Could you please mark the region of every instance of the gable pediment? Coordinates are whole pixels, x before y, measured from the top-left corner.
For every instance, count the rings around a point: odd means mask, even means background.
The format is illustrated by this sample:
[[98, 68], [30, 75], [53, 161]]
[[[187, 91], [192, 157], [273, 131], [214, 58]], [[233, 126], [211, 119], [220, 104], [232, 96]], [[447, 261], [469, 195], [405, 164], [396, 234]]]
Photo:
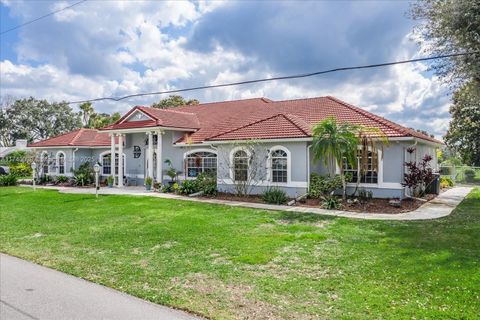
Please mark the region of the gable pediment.
[[147, 120], [155, 120], [148, 116], [144, 113], [138, 110], [137, 110], [131, 114], [125, 121], [126, 122], [144, 121]]

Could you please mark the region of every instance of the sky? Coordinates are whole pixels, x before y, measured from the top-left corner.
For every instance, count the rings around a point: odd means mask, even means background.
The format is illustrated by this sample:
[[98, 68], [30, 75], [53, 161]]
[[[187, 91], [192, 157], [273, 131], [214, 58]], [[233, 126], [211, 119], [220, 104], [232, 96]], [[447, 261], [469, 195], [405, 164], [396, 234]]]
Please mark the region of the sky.
[[[166, 90], [309, 72], [340, 67], [379, 63], [426, 56], [414, 40], [413, 23], [406, 15], [409, 7], [408, 1], [238, 1], [197, 1], [193, 2], [89, 0], [72, 8], [0, 36], [0, 95], [22, 98], [31, 96], [52, 101], [71, 101], [103, 97], [116, 97], [134, 93]], [[451, 99], [448, 89], [428, 68], [424, 62], [390, 67], [343, 72], [308, 78], [189, 92], [182, 96], [206, 102], [259, 97], [281, 100], [331, 95], [408, 127], [425, 130], [439, 138], [446, 133], [450, 117], [448, 111]], [[0, 31], [6, 30], [47, 13], [63, 8], [78, 1], [40, 1], [0, 0]], [[118, 102], [96, 102], [93, 107], [102, 112], [125, 112], [135, 105], [149, 105], [167, 96], [149, 96]]]

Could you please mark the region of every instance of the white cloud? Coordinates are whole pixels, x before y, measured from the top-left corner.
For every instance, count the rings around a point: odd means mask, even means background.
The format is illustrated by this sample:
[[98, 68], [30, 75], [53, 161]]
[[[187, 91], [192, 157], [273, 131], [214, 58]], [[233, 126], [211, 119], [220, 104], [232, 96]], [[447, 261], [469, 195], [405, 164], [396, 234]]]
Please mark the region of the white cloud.
[[[0, 65], [1, 93], [17, 96], [31, 96], [56, 100], [77, 100], [107, 96], [119, 96], [136, 93], [238, 81], [278, 75], [278, 71], [259, 61], [258, 57], [218, 44], [209, 52], [201, 52], [188, 49], [186, 36], [204, 15], [224, 5], [223, 2], [201, 2], [194, 4], [189, 2], [137, 1], [88, 1], [55, 15], [51, 20], [45, 19], [31, 28], [21, 28], [17, 51], [18, 62], [2, 61]], [[449, 117], [447, 113], [449, 101], [446, 91], [437, 78], [426, 75], [424, 63], [397, 65], [377, 77], [369, 77], [367, 81], [360, 81], [362, 73], [357, 73], [350, 79], [329, 82], [328, 77], [272, 82], [186, 93], [188, 97], [207, 101], [265, 96], [276, 100], [331, 95], [362, 107], [405, 125], [425, 129], [439, 136], [445, 132]], [[5, 2], [10, 9], [11, 15], [27, 20], [45, 10], [45, 2]], [[161, 98], [156, 95], [119, 102], [110, 101], [95, 103], [96, 108], [106, 112], [119, 111], [124, 112], [135, 104], [149, 104]], [[397, 51], [396, 59], [407, 59], [417, 54], [417, 49], [407, 38], [411, 35], [406, 35]], [[67, 6], [70, 2], [47, 3], [50, 11]]]

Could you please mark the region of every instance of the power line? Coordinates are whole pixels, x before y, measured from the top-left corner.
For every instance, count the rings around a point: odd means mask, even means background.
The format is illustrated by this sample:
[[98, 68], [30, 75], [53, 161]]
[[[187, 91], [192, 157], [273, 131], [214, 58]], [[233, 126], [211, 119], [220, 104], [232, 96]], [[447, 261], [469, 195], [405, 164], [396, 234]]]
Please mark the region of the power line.
[[119, 101], [131, 98], [145, 96], [178, 93], [183, 92], [200, 90], [232, 86], [280, 80], [296, 79], [309, 77], [342, 71], [362, 69], [373, 68], [402, 64], [439, 59], [478, 54], [480, 54], [480, 50], [472, 52], [456, 53], [436, 56], [390, 62], [375, 64], [357, 66], [343, 67], [308, 73], [284, 76], [248, 80], [244, 81], [220, 84], [212, 85], [207, 85], [187, 88], [154, 92], [132, 94], [121, 97], [104, 97], [86, 100], [74, 101], [68, 102], [71, 104], [108, 100], [115, 101]]
[[0, 35], [7, 33], [25, 26], [55, 14], [62, 11], [66, 10], [82, 3], [88, 1], [86, 0], [82, 0], [73, 4], [63, 8], [49, 13], [32, 20], [26, 22], [11, 28], [4, 31], [0, 31]]

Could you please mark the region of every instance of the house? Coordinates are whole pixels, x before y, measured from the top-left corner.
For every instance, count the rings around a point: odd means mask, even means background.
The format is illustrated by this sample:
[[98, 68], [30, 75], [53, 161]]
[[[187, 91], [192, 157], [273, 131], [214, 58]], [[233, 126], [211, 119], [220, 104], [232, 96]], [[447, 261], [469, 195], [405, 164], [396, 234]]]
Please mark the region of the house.
[[[271, 186], [279, 186], [291, 196], [306, 194], [311, 173], [327, 174], [331, 170], [338, 172], [342, 169], [356, 173], [352, 168], [327, 168], [323, 161], [315, 161], [311, 152], [312, 126], [332, 115], [340, 122], [348, 122], [380, 129], [389, 138], [389, 145], [378, 147], [377, 154], [369, 154], [369, 162], [378, 161], [378, 165], [361, 177], [361, 186], [373, 192], [374, 197], [402, 198], [405, 194], [405, 189], [402, 185], [404, 170], [404, 162], [413, 156], [406, 152], [407, 147], [415, 147], [417, 151], [413, 155], [418, 161], [426, 154], [432, 155], [435, 168], [437, 164], [436, 150], [442, 143], [428, 136], [385, 119], [333, 97], [323, 97], [281, 101], [274, 101], [264, 98], [208, 103], [190, 106], [183, 106], [165, 110], [139, 106], [134, 107], [115, 123], [99, 130], [81, 129], [46, 140], [34, 143], [28, 146], [37, 151], [42, 161], [40, 173], [52, 175], [68, 175], [83, 162], [99, 162], [102, 166], [100, 174], [103, 179], [114, 174], [117, 187], [128, 185], [142, 185], [145, 177], [152, 177], [156, 182], [165, 183], [169, 178], [165, 174], [169, 167], [165, 160], [170, 160], [171, 166], [182, 172], [179, 176], [180, 180], [193, 179], [201, 172], [216, 172], [219, 191], [233, 192], [237, 182], [251, 178], [252, 184], [252, 193], [259, 193]], [[256, 172], [255, 177], [250, 176], [253, 168]], [[350, 184], [349, 189], [353, 188], [355, 184]], [[258, 161], [252, 161], [254, 155]]]
[[27, 151], [27, 140], [23, 139], [19, 139], [15, 141], [15, 145], [10, 147], [0, 147], [0, 159], [2, 159], [6, 157], [8, 157], [8, 155], [16, 151]]

